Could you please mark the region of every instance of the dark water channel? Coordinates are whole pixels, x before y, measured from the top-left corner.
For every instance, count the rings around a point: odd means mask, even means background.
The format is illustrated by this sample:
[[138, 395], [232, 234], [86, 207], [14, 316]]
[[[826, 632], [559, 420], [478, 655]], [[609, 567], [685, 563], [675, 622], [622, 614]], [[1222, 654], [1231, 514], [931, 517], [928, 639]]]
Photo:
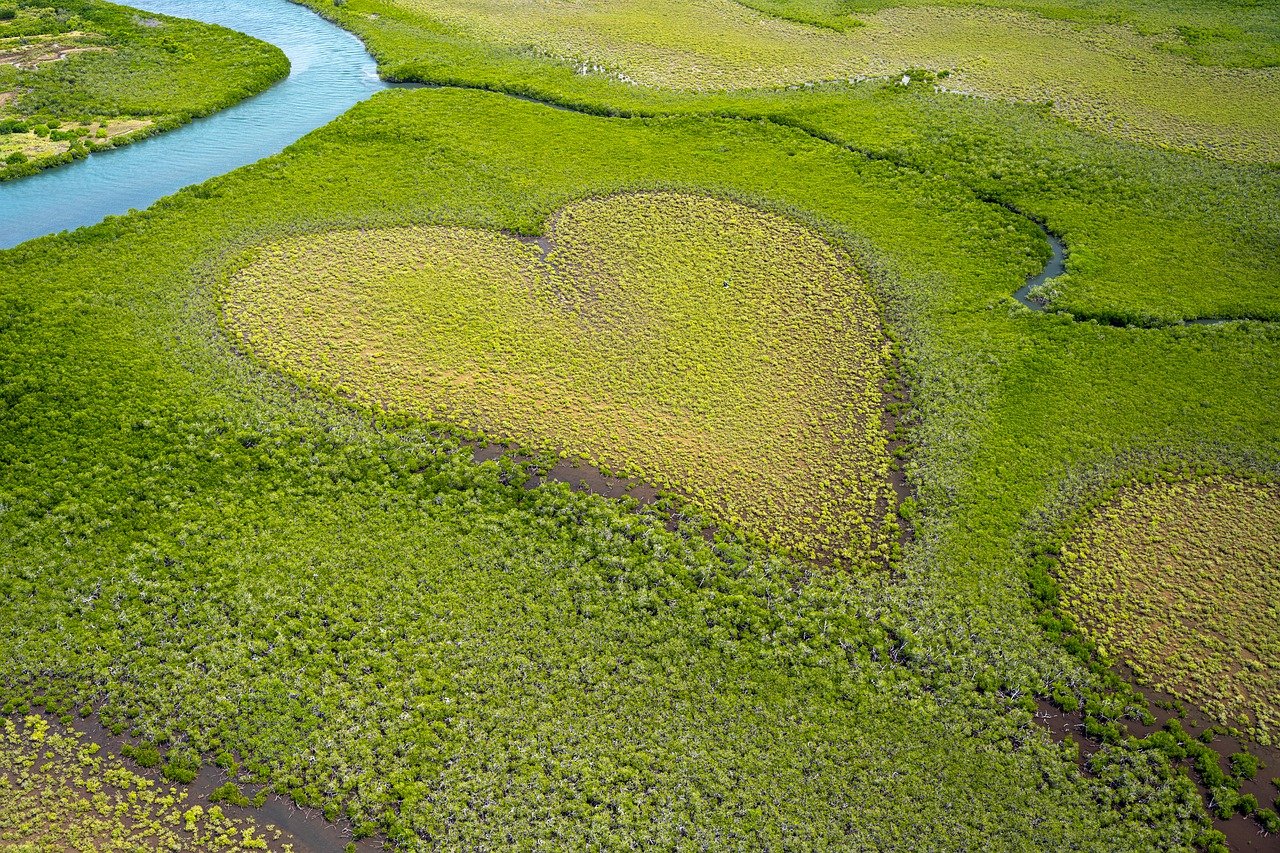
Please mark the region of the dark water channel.
[[305, 8], [284, 0], [128, 0], [128, 4], [143, 10], [228, 26], [280, 47], [291, 61], [290, 75], [266, 91], [232, 107], [174, 130], [28, 177], [0, 183], [0, 250], [39, 236], [97, 223], [107, 216], [144, 208], [185, 186], [206, 180], [276, 153], [305, 134], [325, 124], [387, 85], [377, 75], [376, 63], [356, 37]]
[[1050, 259], [1040, 273], [1028, 278], [1026, 284], [1014, 293], [1014, 298], [1020, 303], [1026, 307], [1036, 311], [1042, 311], [1046, 307], [1044, 303], [1035, 299], [1030, 296], [1030, 291], [1049, 280], [1063, 274], [1065, 266], [1065, 246], [1061, 238], [1051, 232], [1042, 224], [1036, 223], [1048, 241], [1051, 249], [1052, 254]]

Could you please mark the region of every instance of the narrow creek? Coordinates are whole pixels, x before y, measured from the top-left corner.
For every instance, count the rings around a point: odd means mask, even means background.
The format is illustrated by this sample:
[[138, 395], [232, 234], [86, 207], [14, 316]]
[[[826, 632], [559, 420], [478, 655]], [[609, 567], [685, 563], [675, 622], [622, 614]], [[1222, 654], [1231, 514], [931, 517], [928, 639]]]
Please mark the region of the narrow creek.
[[1066, 250], [1064, 242], [1041, 223], [1036, 222], [1051, 247], [1051, 257], [1039, 273], [1028, 278], [1027, 282], [1014, 293], [1014, 298], [1025, 307], [1035, 311], [1045, 311], [1046, 305], [1030, 296], [1030, 292], [1047, 281], [1063, 274], [1065, 267]]
[[[355, 36], [289, 0], [124, 0], [144, 11], [203, 21], [238, 30], [281, 47], [291, 62], [290, 76], [264, 92], [227, 109], [168, 132], [29, 177], [0, 184], [0, 250], [38, 237], [97, 223], [105, 217], [147, 207], [168, 194], [270, 156], [390, 85], [378, 77], [376, 63]], [[300, 809], [286, 798], [272, 795], [262, 809], [224, 808], [281, 828], [297, 852], [339, 849], [349, 838], [349, 827], [327, 822], [316, 810]], [[548, 471], [544, 479], [563, 481], [610, 496], [631, 495], [648, 504], [654, 498], [635, 482], [598, 477], [598, 472], [570, 467]], [[1052, 251], [1044, 267], [1013, 294], [1017, 301], [1033, 311], [1044, 311], [1047, 305], [1030, 297], [1032, 289], [1064, 273], [1066, 249], [1062, 239], [1037, 222]], [[226, 777], [207, 765], [191, 788], [192, 802], [207, 802], [210, 791]], [[117, 752], [122, 739], [109, 735], [93, 718], [76, 724], [89, 738]], [[507, 449], [473, 448], [477, 462]], [[365, 839], [356, 846], [362, 851], [380, 848], [378, 839]], [[551, 102], [515, 95], [557, 109], [573, 109]]]
[[282, 48], [292, 65], [289, 76], [271, 88], [232, 107], [177, 129], [24, 178], [0, 183], [0, 250], [30, 239], [99, 222], [105, 217], [143, 208], [185, 186], [195, 184], [274, 154], [309, 132], [328, 123], [354, 105], [389, 85], [378, 78], [376, 63], [355, 36], [290, 0], [128, 0], [129, 5], [150, 12], [203, 21], [235, 29]]

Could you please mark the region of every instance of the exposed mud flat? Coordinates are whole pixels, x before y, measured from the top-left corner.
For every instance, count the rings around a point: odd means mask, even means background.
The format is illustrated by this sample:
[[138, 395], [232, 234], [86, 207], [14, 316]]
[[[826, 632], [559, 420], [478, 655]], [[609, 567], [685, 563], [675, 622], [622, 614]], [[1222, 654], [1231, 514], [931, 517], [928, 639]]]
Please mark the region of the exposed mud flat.
[[[1229, 771], [1227, 757], [1237, 752], [1248, 751], [1259, 758], [1261, 766], [1254, 779], [1241, 780], [1239, 792], [1256, 796], [1260, 808], [1273, 808], [1280, 791], [1270, 780], [1280, 776], [1280, 748], [1263, 746], [1252, 741], [1230, 735], [1216, 734], [1208, 744], [1218, 753], [1220, 766]], [[1155, 723], [1149, 726], [1134, 720], [1118, 721], [1123, 730], [1134, 737], [1142, 738], [1163, 729], [1170, 720], [1177, 720], [1190, 735], [1197, 738], [1206, 730], [1216, 725], [1207, 715], [1169, 694], [1143, 689], [1143, 694], [1148, 700]], [[1036, 722], [1045, 727], [1056, 742], [1073, 741], [1079, 749], [1078, 766], [1083, 773], [1090, 774], [1089, 759], [1103, 747], [1102, 743], [1085, 735], [1085, 714], [1081, 711], [1065, 712], [1044, 698], [1037, 698]], [[1266, 835], [1255, 818], [1237, 814], [1226, 820], [1214, 817], [1214, 827], [1225, 835], [1231, 851], [1280, 851], [1280, 835]], [[1185, 761], [1180, 765], [1196, 783], [1207, 803], [1209, 794]], [[1183, 708], [1181, 715], [1175, 708]]]
[[[174, 787], [187, 792], [187, 807], [198, 805], [207, 810], [216, 805], [230, 818], [249, 818], [256, 823], [259, 834], [267, 840], [271, 851], [285, 851], [287, 844], [294, 853], [330, 853], [341, 850], [349, 843], [354, 843], [357, 851], [369, 853], [383, 849], [383, 842], [378, 838], [352, 839], [353, 827], [346, 821], [329, 822], [319, 810], [300, 806], [283, 796], [269, 792], [262, 807], [243, 807], [224, 802], [213, 802], [210, 797], [216, 789], [232, 779], [226, 771], [207, 760], [203, 762], [197, 778], [186, 786], [163, 777], [159, 769], [143, 767], [121, 754], [122, 747], [130, 742], [126, 736], [111, 734], [95, 715], [87, 718], [74, 717], [68, 728], [82, 734], [84, 739], [101, 747], [103, 753], [119, 757], [132, 773], [166, 787]], [[238, 783], [242, 793], [251, 800], [263, 786]], [[56, 716], [37, 711], [54, 726], [63, 725]]]

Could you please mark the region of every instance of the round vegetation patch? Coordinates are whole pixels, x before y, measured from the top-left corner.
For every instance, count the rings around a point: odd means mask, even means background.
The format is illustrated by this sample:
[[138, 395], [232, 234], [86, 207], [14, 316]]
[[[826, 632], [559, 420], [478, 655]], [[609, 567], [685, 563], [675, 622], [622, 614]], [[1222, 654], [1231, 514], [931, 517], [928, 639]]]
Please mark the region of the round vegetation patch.
[[669, 193], [646, 193], [580, 201], [556, 214], [542, 242], [462, 227], [415, 227], [330, 233], [286, 239], [256, 248], [225, 284], [224, 315], [227, 328], [269, 365], [366, 405], [447, 422], [530, 446], [557, 449], [681, 492], [725, 519], [803, 554], [857, 562], [880, 561], [889, 553], [884, 507], [891, 505], [881, 406], [888, 359], [876, 305], [845, 254], [796, 221], [725, 200]]
[[1061, 582], [1066, 609], [1109, 655], [1130, 665], [1139, 681], [1192, 702], [1219, 721], [1242, 728], [1267, 745], [1280, 736], [1280, 484], [1246, 482], [1219, 476], [1186, 482], [1160, 483], [1125, 488], [1113, 501], [1096, 509], [1085, 527], [1063, 550]]

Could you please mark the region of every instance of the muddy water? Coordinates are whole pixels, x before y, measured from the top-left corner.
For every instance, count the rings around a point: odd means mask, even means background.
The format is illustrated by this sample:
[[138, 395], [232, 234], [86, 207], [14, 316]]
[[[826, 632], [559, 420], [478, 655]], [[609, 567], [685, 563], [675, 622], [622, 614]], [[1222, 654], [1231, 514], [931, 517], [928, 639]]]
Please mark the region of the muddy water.
[[267, 90], [232, 107], [174, 130], [25, 178], [0, 183], [0, 250], [49, 233], [96, 223], [108, 216], [143, 208], [185, 186], [197, 183], [272, 155], [388, 85], [378, 78], [376, 63], [355, 36], [288, 0], [130, 0], [129, 5], [153, 12], [227, 26], [281, 47], [291, 62], [290, 76]]
[[[1254, 779], [1241, 781], [1240, 794], [1254, 794], [1261, 808], [1272, 808], [1280, 790], [1271, 780], [1280, 776], [1280, 748], [1262, 746], [1253, 742], [1219, 734], [1208, 743], [1220, 755], [1220, 765], [1224, 771], [1229, 771], [1227, 757], [1236, 752], [1249, 751], [1261, 760], [1262, 766]], [[1142, 738], [1162, 729], [1169, 720], [1178, 719], [1183, 728], [1194, 737], [1199, 737], [1205, 730], [1214, 726], [1212, 719], [1192, 706], [1180, 702], [1184, 710], [1181, 716], [1168, 708], [1179, 706], [1176, 698], [1169, 694], [1143, 688], [1142, 692], [1147, 699], [1156, 722], [1150, 726], [1131, 720], [1122, 721], [1122, 728], [1135, 737]], [[1047, 728], [1055, 741], [1071, 740], [1079, 747], [1080, 757], [1078, 763], [1082, 772], [1089, 774], [1088, 759], [1101, 748], [1102, 744], [1084, 735], [1085, 720], [1082, 712], [1064, 712], [1045, 699], [1039, 699], [1035, 721]], [[1261, 826], [1254, 818], [1235, 815], [1227, 821], [1214, 817], [1214, 827], [1226, 836], [1229, 849], [1235, 853], [1246, 851], [1280, 851], [1280, 836], [1264, 834]], [[1183, 765], [1192, 779], [1197, 777], [1184, 760]], [[1209, 792], [1200, 785], [1201, 792], [1208, 803]]]
[[[224, 802], [216, 804], [230, 817], [247, 817], [253, 820], [260, 835], [269, 841], [269, 850], [280, 852], [290, 848], [295, 853], [335, 853], [353, 842], [358, 853], [369, 853], [383, 849], [382, 841], [374, 837], [352, 842], [352, 826], [345, 822], [328, 822], [319, 810], [299, 807], [290, 799], [271, 793], [261, 807], [239, 807]], [[196, 779], [185, 787], [187, 798], [186, 806], [201, 805], [207, 810], [213, 805], [209, 798], [214, 790], [230, 779], [224, 770], [206, 762], [202, 766]], [[103, 753], [121, 757], [121, 747], [130, 741], [122, 735], [114, 735], [103, 726], [96, 716], [74, 719], [69, 727], [83, 734], [86, 740], [100, 746]], [[122, 758], [123, 763], [134, 773], [166, 787], [184, 787], [163, 778], [158, 769], [140, 767], [130, 759]], [[239, 790], [251, 799], [262, 786], [241, 784]], [[40, 712], [55, 728], [62, 725], [55, 716]]]

